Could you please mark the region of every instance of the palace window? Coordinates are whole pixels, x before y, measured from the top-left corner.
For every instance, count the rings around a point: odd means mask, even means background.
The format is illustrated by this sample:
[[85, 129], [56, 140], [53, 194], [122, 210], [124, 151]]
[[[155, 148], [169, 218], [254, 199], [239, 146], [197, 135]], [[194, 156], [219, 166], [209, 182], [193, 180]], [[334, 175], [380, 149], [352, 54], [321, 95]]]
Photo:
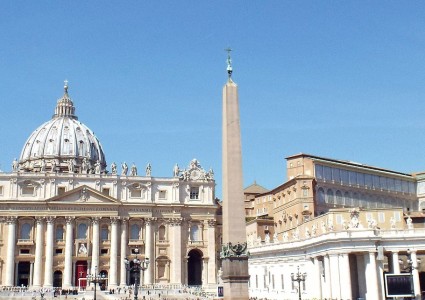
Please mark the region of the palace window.
[[199, 233], [199, 229], [198, 225], [192, 225], [190, 228], [190, 237], [191, 241], [198, 241], [200, 240]]
[[34, 186], [23, 186], [21, 190], [22, 195], [25, 196], [34, 196], [35, 192], [35, 190]]
[[108, 249], [106, 248], [104, 248], [100, 250], [100, 254], [103, 255], [107, 255], [108, 253]]
[[102, 241], [106, 241], [109, 240], [109, 232], [108, 227], [107, 225], [103, 225], [101, 229], [101, 239]]
[[130, 191], [130, 197], [133, 198], [141, 198], [141, 190], [139, 189], [134, 189]]
[[158, 230], [158, 237], [160, 241], [164, 241], [165, 239], [165, 226], [163, 225], [161, 225]]
[[102, 194], [106, 196], [110, 196], [110, 189], [108, 188], [103, 188], [102, 190]]
[[164, 190], [160, 190], [159, 193], [159, 199], [166, 199], [166, 191]]
[[30, 254], [30, 249], [20, 249], [20, 254]]
[[60, 186], [60, 187], [57, 188], [57, 194], [59, 195], [63, 195], [66, 191], [65, 187]]
[[56, 240], [58, 241], [62, 241], [64, 238], [64, 233], [63, 226], [64, 225], [60, 224], [56, 227]]
[[58, 248], [55, 250], [55, 254], [58, 255], [64, 254], [63, 253], [63, 249], [62, 248]]
[[199, 187], [191, 187], [190, 190], [190, 199], [199, 199]]
[[131, 226], [130, 235], [130, 239], [133, 240], [139, 240], [140, 238], [140, 226], [138, 224], [134, 224]]

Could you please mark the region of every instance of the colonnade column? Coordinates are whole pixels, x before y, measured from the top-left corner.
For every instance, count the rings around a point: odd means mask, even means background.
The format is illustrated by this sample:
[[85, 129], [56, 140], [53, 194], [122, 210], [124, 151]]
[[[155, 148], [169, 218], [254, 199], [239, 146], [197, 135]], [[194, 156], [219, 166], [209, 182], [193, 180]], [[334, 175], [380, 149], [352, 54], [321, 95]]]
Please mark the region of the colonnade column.
[[43, 244], [44, 230], [44, 226], [43, 222], [44, 222], [43, 217], [36, 217], [36, 237], [35, 252], [35, 256], [32, 285], [35, 289], [41, 287], [42, 273], [41, 275], [42, 269], [43, 248], [44, 242]]
[[146, 276], [146, 284], [150, 284], [154, 283], [154, 272], [156, 261], [155, 262], [154, 251], [154, 239], [152, 229], [154, 218], [146, 218], [145, 221], [146, 238], [145, 245], [145, 257], [148, 257], [150, 261], [149, 265], [146, 271], [145, 270]]
[[[127, 235], [128, 218], [123, 218], [121, 221], [121, 239], [120, 260], [120, 286], [122, 287], [126, 286], [127, 282], [126, 281], [126, 274], [127, 276], [126, 267], [124, 261], [124, 260], [127, 255]], [[143, 284], [143, 279], [142, 277], [140, 283]]]
[[341, 276], [339, 268], [339, 255], [337, 254], [330, 254], [329, 257], [329, 263], [330, 267], [329, 272], [332, 276], [331, 281], [332, 279], [333, 284], [331, 284], [331, 294], [333, 298], [340, 298], [341, 296], [341, 289], [345, 287], [341, 287]]
[[351, 277], [351, 273], [349, 259], [349, 254], [347, 253], [342, 253], [344, 254], [340, 254], [339, 261], [340, 271], [340, 275], [341, 281], [340, 279], [341, 291], [341, 298], [344, 299], [352, 299], [352, 294]]
[[367, 280], [366, 281], [366, 300], [370, 300], [379, 299], [379, 294], [378, 292], [380, 288], [378, 285], [377, 274], [377, 270], [375, 252], [368, 252], [370, 253], [364, 255], [365, 265], [365, 276]]
[[321, 261], [317, 258], [319, 257], [314, 257], [313, 261], [314, 263], [314, 272], [313, 285], [315, 282], [315, 285], [312, 290], [312, 294], [311, 294], [313, 297], [321, 299], [322, 297], [322, 280], [323, 278], [321, 272], [321, 265], [320, 267]]
[[418, 266], [417, 255], [416, 251], [412, 251], [410, 255], [410, 257], [412, 261], [412, 271], [413, 283], [415, 299], [420, 300], [421, 298], [421, 291], [420, 286], [419, 273], [417, 268]]
[[325, 284], [325, 288], [324, 297], [329, 298], [333, 297], [332, 296], [332, 292], [331, 287], [332, 286], [331, 281], [330, 262], [330, 260], [328, 255], [325, 255], [324, 258], [324, 269], [325, 279], [324, 277]]
[[11, 216], [6, 218], [6, 219], [8, 226], [8, 234], [6, 262], [6, 266], [5, 270], [6, 274], [5, 282], [5, 286], [14, 286], [15, 264], [15, 256], [16, 234], [16, 223], [17, 217], [13, 216]]
[[173, 240], [170, 242], [172, 246], [172, 267], [171, 282], [177, 284], [182, 283], [181, 278], [182, 280], [182, 233], [181, 235], [182, 226], [181, 228], [182, 219], [173, 219], [170, 224], [172, 226], [173, 232], [172, 236]]
[[111, 217], [111, 237], [110, 258], [109, 278], [109, 282], [108, 286], [109, 288], [113, 288], [117, 287], [117, 267], [118, 245], [118, 225], [119, 217]]
[[74, 217], [67, 217], [65, 218], [66, 222], [66, 229], [65, 252], [64, 270], [63, 279], [63, 288], [66, 289], [70, 289], [72, 286], [72, 281], [73, 263], [72, 259], [73, 255], [73, 227], [74, 229], [73, 223]]
[[215, 234], [216, 220], [208, 220], [207, 222], [208, 226], [207, 233], [207, 242], [208, 244], [207, 251], [209, 259], [208, 262], [208, 279], [207, 283], [210, 283], [215, 284], [217, 279], [216, 276], [217, 272], [216, 267], [216, 243]]
[[399, 256], [398, 252], [394, 251], [396, 252], [392, 252], [392, 263], [393, 273], [396, 274], [400, 274], [400, 269]]
[[44, 282], [43, 286], [48, 288], [53, 287], [53, 258], [54, 236], [54, 223], [55, 217], [48, 216], [46, 219], [47, 226], [46, 233], [45, 263]]
[[92, 223], [92, 253], [91, 274], [96, 275], [97, 269], [95, 269], [99, 267], [99, 224], [100, 218], [98, 217], [94, 217], [91, 219]]

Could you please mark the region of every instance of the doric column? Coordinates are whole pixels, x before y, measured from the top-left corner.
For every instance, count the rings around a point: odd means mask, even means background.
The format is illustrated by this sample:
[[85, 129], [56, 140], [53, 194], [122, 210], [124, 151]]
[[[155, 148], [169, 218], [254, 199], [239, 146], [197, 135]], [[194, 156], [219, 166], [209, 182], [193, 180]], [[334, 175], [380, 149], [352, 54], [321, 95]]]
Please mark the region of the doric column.
[[332, 296], [332, 292], [331, 285], [332, 287], [331, 281], [332, 281], [330, 269], [330, 260], [328, 255], [325, 255], [324, 258], [324, 266], [325, 282], [325, 286], [324, 297], [327, 298], [331, 298]]
[[44, 244], [43, 240], [44, 234], [44, 218], [42, 217], [36, 217], [36, 233], [35, 256], [34, 266], [33, 281], [33, 288], [37, 288], [41, 287], [42, 281], [42, 273], [41, 275], [42, 270], [43, 248]]
[[154, 283], [154, 270], [156, 262], [155, 260], [154, 253], [154, 238], [152, 230], [153, 223], [154, 219], [152, 218], [146, 218], [145, 221], [146, 238], [145, 245], [145, 257], [149, 257], [150, 263], [146, 271], [145, 270], [146, 278], [146, 284], [150, 284]]
[[6, 275], [5, 282], [5, 286], [14, 286], [15, 263], [15, 256], [16, 234], [16, 223], [17, 217], [13, 216], [11, 216], [6, 218], [6, 219], [8, 226], [8, 238], [7, 245], [6, 264], [5, 271]]
[[73, 255], [73, 246], [74, 242], [73, 237], [73, 222], [75, 218], [73, 217], [67, 217], [65, 218], [66, 222], [66, 228], [65, 251], [64, 271], [63, 278], [63, 287], [64, 289], [68, 289], [72, 287], [72, 281], [73, 263], [72, 259]]
[[46, 220], [47, 225], [46, 234], [45, 257], [45, 263], [44, 282], [43, 286], [48, 288], [53, 287], [53, 258], [54, 236], [54, 225], [55, 217], [47, 217]]
[[118, 244], [118, 227], [119, 217], [111, 217], [111, 236], [110, 257], [110, 258], [109, 281], [108, 288], [113, 288], [117, 287], [117, 274]]
[[418, 266], [417, 255], [416, 251], [411, 251], [410, 257], [412, 262], [412, 271], [413, 283], [415, 299], [420, 300], [421, 298], [421, 290], [420, 286], [419, 273], [417, 268]]
[[181, 228], [182, 219], [173, 219], [170, 223], [172, 231], [171, 237], [174, 239], [170, 242], [172, 246], [172, 266], [171, 283], [175, 283], [178, 284], [182, 283], [181, 278], [182, 280], [182, 236], [181, 232], [182, 226]]
[[[121, 221], [121, 237], [120, 268], [120, 286], [122, 287], [126, 286], [126, 273], [127, 275], [126, 267], [124, 261], [127, 255], [127, 248], [128, 242], [127, 244], [128, 236], [127, 230], [128, 226], [128, 218], [123, 218]], [[143, 280], [142, 277], [140, 283], [143, 284]]]
[[209, 259], [208, 262], [208, 278], [206, 283], [213, 284], [217, 283], [216, 282], [216, 276], [217, 272], [216, 267], [216, 243], [215, 234], [216, 220], [208, 220], [207, 223], [208, 227], [207, 228], [207, 251]]
[[312, 294], [311, 294], [313, 297], [321, 299], [322, 297], [322, 287], [321, 285], [323, 277], [322, 278], [321, 269], [321, 265], [320, 267], [321, 261], [317, 258], [319, 257], [314, 257], [313, 262], [314, 260], [314, 277], [312, 281], [314, 285], [314, 287], [312, 289]]
[[352, 294], [351, 277], [351, 273], [349, 259], [349, 254], [347, 253], [342, 253], [344, 254], [340, 254], [339, 259], [340, 276], [341, 292], [341, 299], [352, 299]]
[[380, 299], [379, 298], [379, 288], [377, 278], [377, 270], [375, 254], [374, 252], [371, 252], [364, 255], [365, 264], [367, 261], [366, 268], [366, 293], [366, 300]]
[[392, 252], [392, 263], [393, 273], [396, 274], [400, 274], [400, 268], [399, 255], [397, 251], [393, 251], [395, 252]]
[[338, 254], [330, 254], [329, 257], [329, 264], [330, 268], [331, 280], [333, 284], [330, 285], [332, 298], [340, 298], [341, 296], [341, 290], [343, 287], [341, 286], [340, 273], [339, 267]]
[[99, 266], [99, 242], [100, 238], [99, 229], [99, 224], [100, 218], [98, 217], [94, 217], [91, 219], [92, 225], [92, 257], [91, 270], [91, 274], [96, 274], [97, 270], [96, 268], [100, 267]]

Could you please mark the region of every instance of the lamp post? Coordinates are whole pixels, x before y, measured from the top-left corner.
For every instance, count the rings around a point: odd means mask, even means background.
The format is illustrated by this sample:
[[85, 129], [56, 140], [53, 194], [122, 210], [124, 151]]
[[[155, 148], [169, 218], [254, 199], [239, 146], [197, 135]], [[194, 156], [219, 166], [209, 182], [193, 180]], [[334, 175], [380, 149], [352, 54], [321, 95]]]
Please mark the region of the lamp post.
[[148, 267], [149, 263], [149, 258], [146, 257], [142, 260], [138, 259], [137, 256], [139, 253], [138, 247], [134, 249], [135, 258], [129, 260], [129, 259], [125, 258], [124, 261], [127, 270], [131, 272], [134, 272], [135, 276], [135, 277], [134, 300], [138, 300], [138, 289], [140, 277], [140, 271], [144, 272]]
[[98, 284], [105, 279], [105, 275], [100, 273], [97, 273], [97, 266], [95, 266], [95, 274], [91, 274], [87, 273], [86, 278], [88, 283], [89, 282], [94, 283], [94, 300], [96, 300], [96, 285]]
[[299, 266], [297, 268], [297, 274], [291, 273], [291, 278], [293, 282], [298, 282], [298, 290], [299, 300], [301, 300], [301, 282], [304, 282], [306, 279], [307, 274], [305, 273], [300, 273]]

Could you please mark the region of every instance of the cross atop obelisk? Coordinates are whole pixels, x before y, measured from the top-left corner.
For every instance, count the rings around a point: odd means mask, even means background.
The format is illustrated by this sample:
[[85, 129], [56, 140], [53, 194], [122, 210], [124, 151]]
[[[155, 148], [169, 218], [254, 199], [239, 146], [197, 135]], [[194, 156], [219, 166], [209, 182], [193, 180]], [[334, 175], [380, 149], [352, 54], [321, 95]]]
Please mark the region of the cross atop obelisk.
[[230, 53], [231, 49], [228, 48], [227, 68], [229, 78], [223, 89], [223, 139], [222, 143], [223, 169], [223, 243], [220, 255], [222, 262], [223, 272], [222, 276], [224, 288], [224, 299], [248, 299], [248, 282], [249, 278], [248, 269], [248, 258], [246, 238], [244, 200], [243, 190], [242, 159], [240, 125], [238, 95], [238, 90], [236, 85], [231, 78], [233, 70], [231, 63]]

